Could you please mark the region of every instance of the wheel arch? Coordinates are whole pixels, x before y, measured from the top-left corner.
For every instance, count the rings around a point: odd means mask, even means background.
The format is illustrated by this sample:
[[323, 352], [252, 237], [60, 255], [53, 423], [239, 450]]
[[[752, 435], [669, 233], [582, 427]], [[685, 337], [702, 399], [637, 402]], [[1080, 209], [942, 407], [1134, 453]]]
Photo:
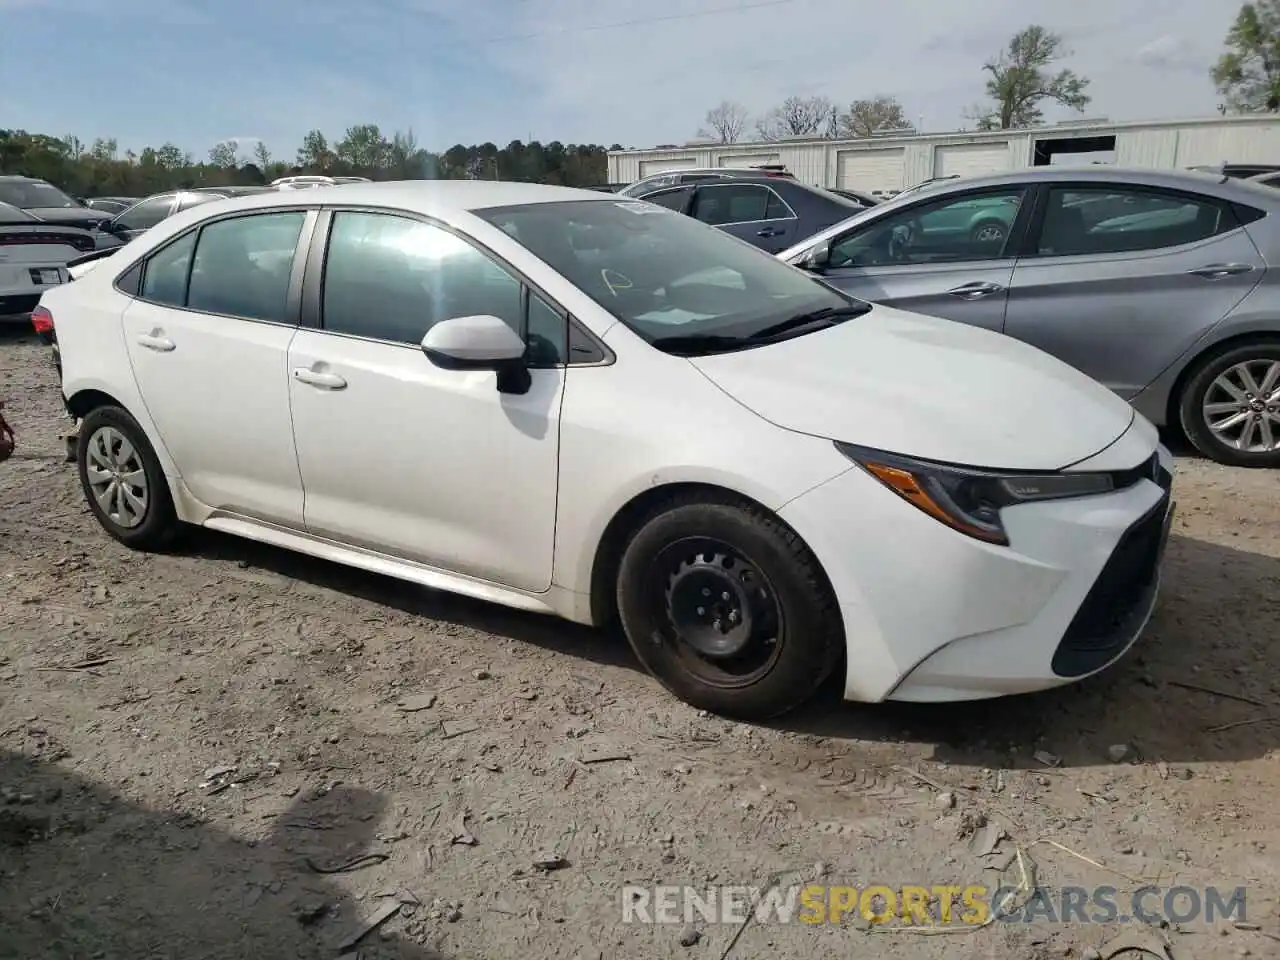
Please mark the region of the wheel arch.
[[82, 420], [95, 409], [105, 406], [115, 406], [127, 410], [126, 405], [107, 392], [94, 388], [85, 388], [77, 391], [68, 398], [66, 404], [68, 410], [76, 418]]
[[[636, 494], [615, 512], [598, 541], [592, 560], [590, 576], [590, 611], [593, 624], [603, 626], [615, 620], [617, 615], [616, 588], [617, 572], [626, 546], [645, 518], [661, 504], [679, 498], [696, 498], [714, 502], [734, 504], [766, 512], [808, 546], [802, 537], [772, 509], [755, 498], [724, 485], [702, 481], [672, 481], [648, 488]], [[815, 553], [814, 558], [821, 570], [821, 562]]]

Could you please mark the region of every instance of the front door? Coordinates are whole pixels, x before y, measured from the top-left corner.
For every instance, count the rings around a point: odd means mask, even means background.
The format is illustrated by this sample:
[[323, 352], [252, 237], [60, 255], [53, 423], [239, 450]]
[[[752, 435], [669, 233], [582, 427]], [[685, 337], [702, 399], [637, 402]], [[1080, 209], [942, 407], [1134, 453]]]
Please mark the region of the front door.
[[207, 506], [300, 528], [302, 523], [302, 485], [294, 452], [286, 368], [287, 350], [296, 330], [297, 290], [291, 290], [292, 257], [308, 213], [297, 211], [244, 216], [212, 222], [163, 246], [145, 263], [138, 296], [124, 311], [123, 328], [134, 375], [148, 413], [190, 493]]
[[1062, 184], [1046, 187], [1043, 225], [1014, 271], [1004, 331], [1058, 357], [1131, 400], [1240, 302], [1261, 279], [1266, 264], [1239, 221], [1232, 206], [1214, 198], [1121, 185]]
[[508, 271], [468, 242], [434, 225], [395, 215], [340, 211], [333, 214], [315, 329], [301, 329], [289, 350], [288, 367], [297, 457], [305, 490], [305, 522], [309, 532], [453, 572], [528, 591], [545, 591], [551, 583], [557, 496], [560, 408], [566, 371], [557, 363], [533, 364], [531, 389], [523, 394], [499, 393], [494, 372], [445, 370], [431, 363], [419, 346], [431, 324], [452, 317], [483, 314], [501, 317], [518, 330], [565, 323]]
[[857, 298], [999, 331], [1003, 330], [1008, 290], [1014, 271], [1016, 244], [1026, 221], [1023, 201], [1025, 186], [1003, 186], [918, 202], [906, 208], [866, 219], [833, 240], [823, 279]]

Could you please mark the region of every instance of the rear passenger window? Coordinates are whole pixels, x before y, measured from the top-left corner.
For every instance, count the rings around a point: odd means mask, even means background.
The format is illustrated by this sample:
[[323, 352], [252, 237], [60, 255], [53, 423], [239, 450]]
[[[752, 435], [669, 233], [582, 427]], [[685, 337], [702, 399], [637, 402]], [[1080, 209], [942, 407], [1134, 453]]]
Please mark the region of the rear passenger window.
[[185, 304], [188, 278], [197, 233], [193, 231], [164, 247], [146, 262], [140, 289], [140, 297], [155, 303], [182, 308]]
[[1039, 256], [1102, 255], [1160, 249], [1196, 242], [1236, 229], [1240, 224], [1230, 205], [1211, 198], [1134, 188], [1098, 187], [1054, 187], [1049, 190], [1044, 220], [1036, 247]]
[[788, 219], [795, 216], [790, 209], [774, 191], [770, 190], [769, 197], [764, 219], [770, 220], [777, 219]]
[[189, 309], [250, 319], [281, 323], [294, 323], [297, 318], [288, 315], [287, 302], [293, 261], [299, 237], [306, 215], [303, 211], [244, 216], [210, 223], [200, 230], [192, 266], [187, 299]]
[[749, 184], [703, 186], [699, 191], [696, 202], [695, 215], [698, 220], [711, 225], [726, 225], [766, 220], [771, 199], [777, 199], [767, 187]]
[[440, 320], [473, 315], [492, 315], [504, 320], [517, 332], [523, 331], [522, 283], [474, 246], [453, 234], [432, 225], [395, 215], [337, 212], [331, 229], [323, 281], [322, 325], [328, 331], [417, 346], [430, 328]]

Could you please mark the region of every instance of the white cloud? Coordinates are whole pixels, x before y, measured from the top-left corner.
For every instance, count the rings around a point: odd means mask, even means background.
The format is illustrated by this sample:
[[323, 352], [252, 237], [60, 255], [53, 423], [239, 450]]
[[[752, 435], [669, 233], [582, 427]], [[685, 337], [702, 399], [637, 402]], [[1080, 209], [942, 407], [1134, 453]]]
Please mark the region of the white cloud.
[[722, 99], [738, 100], [756, 115], [790, 94], [822, 94], [843, 102], [879, 94], [897, 95], [913, 120], [921, 116], [928, 129], [954, 129], [963, 123], [964, 110], [983, 98], [983, 66], [1019, 28], [1034, 22], [1063, 34], [1072, 56], [1061, 63], [1092, 79], [1090, 114], [1120, 118], [1211, 114], [1216, 104], [1205, 58], [1172, 36], [1151, 42], [1151, 24], [1177, 24], [1180, 34], [1202, 38], [1216, 50], [1238, 8], [1238, 0], [973, 0], [949, 4], [934, 0], [900, 0], [872, 5], [833, 0], [661, 0], [508, 0], [460, 3], [455, 0], [401, 0], [405, 5], [448, 22], [483, 59], [523, 80], [518, 94], [536, 135], [643, 145], [692, 138], [706, 110]]

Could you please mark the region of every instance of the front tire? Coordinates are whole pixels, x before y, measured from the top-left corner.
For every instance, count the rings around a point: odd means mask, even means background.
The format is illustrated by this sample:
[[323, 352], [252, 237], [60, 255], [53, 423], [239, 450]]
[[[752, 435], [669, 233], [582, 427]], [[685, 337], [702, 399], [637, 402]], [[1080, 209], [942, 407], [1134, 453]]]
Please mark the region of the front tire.
[[664, 686], [690, 705], [736, 719], [760, 721], [786, 714], [811, 698], [837, 665], [844, 648], [844, 634], [833, 592], [815, 557], [799, 537], [777, 518], [756, 506], [695, 496], [671, 499], [652, 511], [629, 542], [622, 557], [617, 582], [617, 602], [623, 628], [640, 661]]
[[118, 541], [134, 549], [154, 551], [172, 544], [180, 529], [167, 481], [153, 448], [141, 427], [128, 412], [118, 407], [106, 406], [90, 411], [81, 424], [77, 449], [77, 466], [82, 488], [91, 511], [105, 530]]
[[1200, 453], [1213, 460], [1228, 465], [1257, 468], [1280, 467], [1280, 341], [1266, 341], [1238, 346], [1202, 361], [1189, 378], [1179, 400], [1179, 419], [1186, 436]]

